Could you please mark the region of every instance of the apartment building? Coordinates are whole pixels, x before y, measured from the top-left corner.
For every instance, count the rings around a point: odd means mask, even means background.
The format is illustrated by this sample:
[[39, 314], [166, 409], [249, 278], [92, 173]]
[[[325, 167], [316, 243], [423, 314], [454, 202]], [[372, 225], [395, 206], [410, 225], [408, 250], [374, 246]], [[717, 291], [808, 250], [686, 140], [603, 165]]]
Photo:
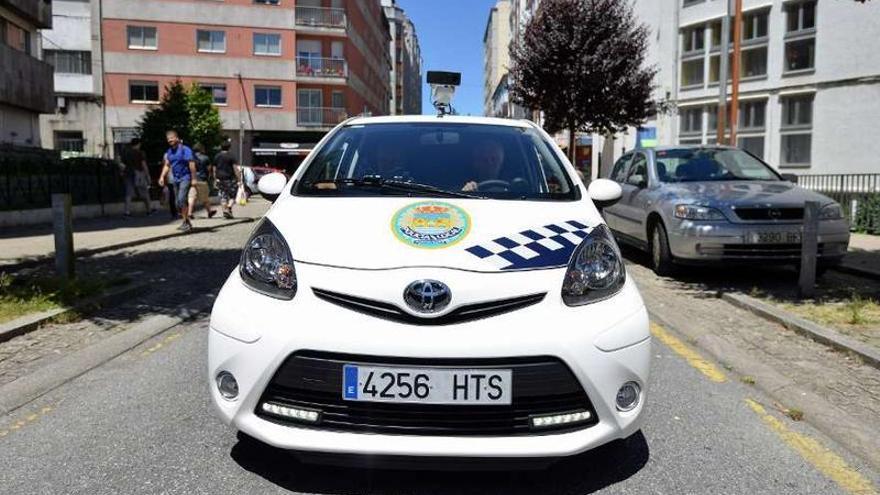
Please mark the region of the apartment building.
[[106, 156], [112, 151], [107, 148], [106, 132], [101, 95], [98, 91], [100, 87], [101, 73], [99, 47], [94, 34], [98, 32], [97, 3], [86, 0], [54, 0], [52, 29], [40, 31], [43, 49], [43, 59], [54, 68], [54, 112], [40, 115], [40, 129], [42, 146], [60, 151], [63, 157], [82, 155], [89, 156]]
[[379, 0], [227, 0], [218, 3], [199, 0], [103, 0], [101, 30], [104, 73], [103, 82], [108, 126], [114, 143], [128, 142], [143, 112], [160, 99], [164, 86], [178, 78], [186, 84], [195, 83], [210, 91], [219, 110], [227, 133], [245, 164], [267, 164], [290, 168], [298, 163], [328, 130], [349, 116], [364, 113], [389, 114], [390, 95], [388, 46], [390, 39], [388, 23]]
[[[871, 145], [876, 134], [875, 121], [880, 112], [880, 52], [876, 41], [880, 38], [880, 5], [824, 0], [744, 0], [737, 136], [737, 144], [786, 173], [821, 174], [876, 172], [878, 166]], [[645, 125], [654, 128], [660, 144], [689, 144], [714, 143], [716, 139], [722, 18], [727, 14], [727, 0], [637, 0], [636, 12], [652, 29], [649, 60], [659, 67], [657, 97], [670, 99], [677, 104], [677, 113], [660, 117]], [[615, 152], [634, 145], [637, 133], [633, 132], [622, 140]]]
[[382, 4], [389, 22], [391, 41], [389, 47], [389, 53], [391, 64], [390, 82], [392, 90], [390, 106], [392, 115], [414, 115], [421, 114], [422, 98], [422, 60], [418, 36], [414, 24], [403, 9], [397, 4], [396, 0], [382, 0]]
[[510, 64], [509, 49], [511, 38], [510, 23], [511, 5], [509, 0], [498, 0], [495, 5], [491, 8], [484, 33], [483, 42], [484, 55], [483, 59], [484, 65], [483, 76], [483, 98], [484, 116], [507, 116], [501, 115], [503, 104], [495, 99], [496, 91], [503, 78], [506, 82], [506, 75]]
[[52, 28], [52, 0], [0, 0], [0, 144], [9, 144], [30, 147], [40, 147], [39, 113], [52, 111], [53, 72], [52, 67], [41, 60], [41, 43], [37, 30]]

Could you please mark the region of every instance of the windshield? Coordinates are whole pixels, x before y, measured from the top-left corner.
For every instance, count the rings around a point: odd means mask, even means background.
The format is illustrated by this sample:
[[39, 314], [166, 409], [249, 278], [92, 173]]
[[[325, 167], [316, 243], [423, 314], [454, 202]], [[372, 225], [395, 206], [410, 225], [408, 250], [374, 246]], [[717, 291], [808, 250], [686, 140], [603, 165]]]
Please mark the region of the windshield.
[[346, 126], [335, 133], [309, 164], [294, 190], [297, 195], [362, 196], [400, 195], [415, 196], [452, 196], [503, 199], [568, 200], [578, 199], [578, 195], [561, 162], [548, 143], [535, 129], [511, 126], [449, 123], [390, 123]]
[[744, 151], [736, 149], [688, 148], [656, 151], [656, 161], [657, 175], [660, 181], [665, 182], [723, 181], [727, 180], [764, 180], [777, 181], [781, 178], [768, 166]]

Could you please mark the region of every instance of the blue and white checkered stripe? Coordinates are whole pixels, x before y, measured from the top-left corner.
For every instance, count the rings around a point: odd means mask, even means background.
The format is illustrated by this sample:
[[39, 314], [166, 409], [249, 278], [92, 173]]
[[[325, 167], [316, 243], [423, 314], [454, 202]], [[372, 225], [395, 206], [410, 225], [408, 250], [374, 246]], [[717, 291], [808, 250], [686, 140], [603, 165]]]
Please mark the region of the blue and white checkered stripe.
[[592, 229], [580, 222], [573, 220], [531, 229], [466, 248], [466, 251], [493, 265], [496, 269], [505, 270], [542, 268], [567, 265], [573, 251]]

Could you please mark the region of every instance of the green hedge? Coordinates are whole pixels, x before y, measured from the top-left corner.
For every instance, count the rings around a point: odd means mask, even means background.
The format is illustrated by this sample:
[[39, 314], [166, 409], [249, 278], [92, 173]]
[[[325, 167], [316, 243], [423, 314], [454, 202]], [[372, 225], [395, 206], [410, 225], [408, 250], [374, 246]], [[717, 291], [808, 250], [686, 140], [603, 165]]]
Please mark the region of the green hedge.
[[873, 194], [858, 203], [857, 210], [852, 226], [854, 230], [871, 234], [880, 235], [880, 194]]

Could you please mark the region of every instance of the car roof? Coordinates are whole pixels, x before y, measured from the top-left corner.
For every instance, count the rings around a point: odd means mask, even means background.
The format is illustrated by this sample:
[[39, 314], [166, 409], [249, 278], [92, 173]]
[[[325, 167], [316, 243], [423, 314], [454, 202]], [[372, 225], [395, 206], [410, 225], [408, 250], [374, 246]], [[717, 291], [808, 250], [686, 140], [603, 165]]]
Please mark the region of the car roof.
[[694, 149], [713, 149], [717, 150], [726, 149], [738, 149], [735, 147], [726, 145], [712, 144], [698, 145], [695, 144], [691, 145], [668, 145], [658, 146], [654, 148], [650, 148], [640, 149], [643, 151], [667, 151], [671, 150]]
[[500, 118], [451, 115], [406, 115], [404, 116], [355, 117], [345, 122], [346, 126], [357, 125], [384, 124], [397, 123], [443, 123], [464, 124], [493, 125], [524, 128], [535, 126], [533, 123], [527, 120], [520, 120]]

